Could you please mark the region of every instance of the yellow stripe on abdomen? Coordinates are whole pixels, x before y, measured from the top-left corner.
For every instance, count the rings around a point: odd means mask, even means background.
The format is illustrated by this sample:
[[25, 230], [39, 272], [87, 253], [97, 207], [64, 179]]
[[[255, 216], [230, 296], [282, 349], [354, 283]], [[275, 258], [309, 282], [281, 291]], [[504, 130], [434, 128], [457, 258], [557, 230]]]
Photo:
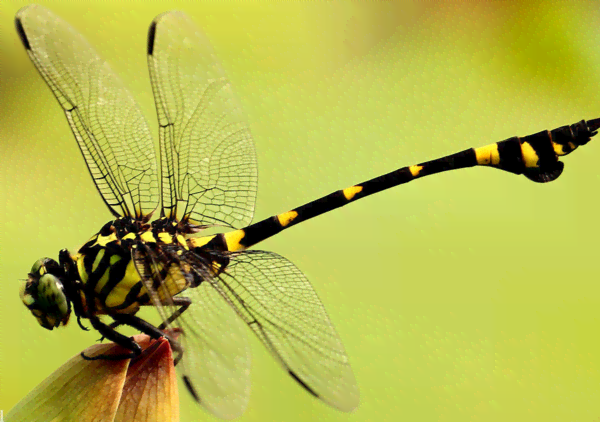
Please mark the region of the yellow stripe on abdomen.
[[476, 159], [478, 165], [488, 165], [495, 166], [500, 163], [500, 157], [497, 143], [489, 145], [483, 147], [475, 148]]
[[552, 142], [553, 149], [556, 155], [560, 156], [565, 155], [566, 155], [566, 152], [564, 150], [563, 145], [558, 144], [554, 142]]
[[293, 211], [288, 211], [288, 212], [277, 215], [277, 218], [282, 227], [285, 227], [291, 222], [298, 216], [298, 212], [291, 210]]
[[343, 190], [344, 197], [349, 201], [354, 198], [355, 195], [363, 190], [363, 186], [352, 186]]
[[538, 167], [539, 158], [536, 152], [532, 146], [527, 142], [521, 142], [521, 146], [523, 161], [527, 168], [534, 168]]
[[409, 171], [410, 171], [412, 176], [415, 177], [417, 177], [422, 169], [423, 169], [423, 167], [418, 165], [414, 165], [409, 167]]
[[215, 238], [216, 235], [211, 235], [209, 236], [205, 236], [197, 238], [191, 238], [187, 239], [187, 244], [192, 248], [201, 247], [205, 245]]
[[245, 231], [242, 229], [230, 232], [224, 234], [224, 238], [227, 246], [227, 250], [232, 252], [242, 250], [246, 248], [239, 242], [245, 237]]

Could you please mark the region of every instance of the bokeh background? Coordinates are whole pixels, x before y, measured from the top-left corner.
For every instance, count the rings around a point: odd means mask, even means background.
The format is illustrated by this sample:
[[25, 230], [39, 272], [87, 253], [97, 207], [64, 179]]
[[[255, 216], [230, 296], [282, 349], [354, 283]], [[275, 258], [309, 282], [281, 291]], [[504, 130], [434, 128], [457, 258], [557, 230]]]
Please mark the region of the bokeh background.
[[[600, 421], [600, 290], [598, 205], [600, 138], [565, 158], [565, 172], [556, 182], [542, 186], [504, 172], [478, 168], [431, 177], [380, 194], [318, 218], [268, 240], [262, 246], [290, 258], [310, 277], [343, 339], [361, 390], [361, 406], [351, 414], [340, 413], [312, 398], [283, 373], [258, 342], [254, 341], [253, 389], [249, 408], [240, 421], [507, 421]], [[128, 84], [153, 127], [157, 126], [146, 68], [145, 45], [147, 25], [156, 14], [174, 8], [186, 10], [208, 34], [248, 116], [257, 145], [260, 179], [256, 216], [258, 220], [391, 170], [465, 149], [600, 116], [600, 9], [596, 1], [540, 2], [337, 2], [330, 3], [220, 2], [42, 2], [82, 32]], [[2, 227], [0, 249], [0, 408], [5, 412], [63, 362], [95, 341], [99, 334], [79, 330], [76, 324], [51, 333], [39, 327], [18, 299], [18, 284], [38, 257], [56, 257], [60, 248], [75, 250], [110, 218], [92, 184], [60, 108], [24, 53], [12, 25], [13, 14], [26, 2], [0, 1], [0, 122]], [[182, 388], [182, 421], [212, 420], [211, 416], [194, 405]]]

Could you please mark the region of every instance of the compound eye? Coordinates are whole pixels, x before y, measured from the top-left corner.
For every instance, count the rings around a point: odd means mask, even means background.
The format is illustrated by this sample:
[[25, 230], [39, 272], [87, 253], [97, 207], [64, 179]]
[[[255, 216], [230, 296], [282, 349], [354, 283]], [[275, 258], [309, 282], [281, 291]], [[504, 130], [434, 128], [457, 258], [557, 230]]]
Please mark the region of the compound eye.
[[20, 291], [20, 295], [23, 302], [44, 328], [51, 329], [67, 323], [70, 315], [70, 303], [63, 289], [63, 284], [58, 276], [52, 274], [57, 270], [61, 271], [57, 262], [48, 258], [38, 260], [32, 267], [32, 270], [27, 281], [22, 284]]
[[51, 272], [56, 269], [56, 270], [60, 270], [60, 265], [54, 260], [50, 258], [43, 258], [37, 260], [33, 265], [31, 269], [30, 274], [40, 277], [49, 272]]
[[39, 276], [43, 275], [46, 271], [44, 265], [43, 266], [44, 259], [38, 259], [33, 265], [31, 269], [30, 274]]
[[53, 275], [49, 274], [45, 274], [40, 278], [38, 288], [38, 304], [43, 311], [49, 324], [55, 327], [67, 322], [70, 312], [70, 306], [63, 289], [63, 285], [59, 279]]
[[62, 284], [58, 278], [50, 274], [45, 274], [40, 278], [38, 288], [38, 300], [41, 306], [48, 308], [59, 305], [63, 302], [66, 302], [66, 298], [64, 293]]

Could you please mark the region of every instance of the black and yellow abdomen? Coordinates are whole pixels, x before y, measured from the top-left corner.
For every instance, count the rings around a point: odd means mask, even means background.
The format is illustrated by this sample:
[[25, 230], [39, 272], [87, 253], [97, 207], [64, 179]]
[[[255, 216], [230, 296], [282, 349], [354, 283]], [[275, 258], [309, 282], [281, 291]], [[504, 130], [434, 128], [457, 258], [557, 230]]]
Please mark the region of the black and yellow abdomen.
[[565, 165], [558, 159], [573, 151], [579, 146], [584, 145], [595, 135], [600, 127], [600, 119], [588, 120], [523, 137], [514, 137], [492, 144], [476, 148], [471, 148], [437, 159], [401, 168], [358, 184], [342, 189], [283, 213], [268, 218], [241, 229], [220, 235], [207, 236], [190, 240], [192, 247], [201, 247], [215, 243], [224, 244], [224, 249], [231, 252], [242, 251], [292, 226], [360, 199], [382, 191], [423, 177], [448, 171], [478, 166], [490, 167], [516, 174], [522, 174], [530, 180], [539, 183], [550, 182], [557, 179], [562, 173]]

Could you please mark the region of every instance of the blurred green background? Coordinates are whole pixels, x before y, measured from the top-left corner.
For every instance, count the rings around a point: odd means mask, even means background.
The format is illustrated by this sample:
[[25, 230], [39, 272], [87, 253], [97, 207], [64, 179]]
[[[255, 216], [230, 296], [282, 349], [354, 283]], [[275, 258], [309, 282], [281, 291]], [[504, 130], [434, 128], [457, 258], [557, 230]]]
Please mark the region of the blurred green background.
[[[361, 406], [352, 414], [342, 414], [313, 399], [284, 374], [258, 343], [254, 342], [253, 387], [249, 408], [241, 421], [396, 421], [483, 421], [600, 420], [600, 295], [598, 245], [599, 138], [567, 157], [564, 175], [552, 184], [540, 185], [504, 172], [478, 168], [431, 177], [380, 194], [298, 226], [260, 245], [292, 259], [311, 279], [344, 341], [361, 390]], [[130, 87], [153, 127], [157, 125], [146, 68], [145, 43], [147, 25], [157, 13], [175, 8], [187, 11], [208, 34], [248, 115], [257, 145], [260, 177], [256, 216], [258, 220], [394, 169], [465, 149], [600, 116], [600, 9], [597, 2], [483, 2], [463, 4], [440, 2], [345, 3], [171, 2], [140, 3], [116, 1], [94, 3], [42, 2], [82, 32]], [[74, 322], [66, 329], [50, 332], [41, 328], [18, 299], [18, 284], [38, 257], [56, 257], [60, 248], [76, 249], [111, 218], [91, 182], [61, 110], [25, 54], [14, 31], [12, 17], [25, 2], [0, 2], [0, 122], [2, 226], [0, 248], [0, 409], [6, 411], [63, 362], [98, 339], [98, 333], [81, 331]], [[212, 420], [181, 391], [183, 421]]]

